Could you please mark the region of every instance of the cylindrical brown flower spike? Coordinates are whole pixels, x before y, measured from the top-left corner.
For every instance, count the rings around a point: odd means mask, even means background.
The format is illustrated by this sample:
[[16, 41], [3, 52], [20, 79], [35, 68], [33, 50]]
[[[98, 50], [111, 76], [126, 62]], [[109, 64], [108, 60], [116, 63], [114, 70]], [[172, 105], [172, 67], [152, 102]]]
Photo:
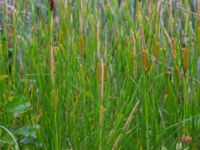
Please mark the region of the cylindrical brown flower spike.
[[146, 50], [142, 50], [142, 66], [144, 71], [147, 72], [149, 71], [150, 67], [149, 59], [148, 58], [148, 54]]
[[186, 48], [184, 48], [183, 55], [183, 69], [184, 73], [186, 73], [188, 68], [188, 49]]
[[171, 45], [172, 47], [171, 48], [172, 56], [175, 62], [176, 58], [176, 54], [175, 41], [174, 37], [172, 37], [171, 40]]
[[[102, 67], [100, 63], [98, 63], [97, 66], [97, 80], [100, 84], [101, 83], [102, 77]], [[107, 66], [105, 65], [103, 65], [104, 71], [103, 77], [104, 75], [103, 80], [105, 81], [107, 77]]]

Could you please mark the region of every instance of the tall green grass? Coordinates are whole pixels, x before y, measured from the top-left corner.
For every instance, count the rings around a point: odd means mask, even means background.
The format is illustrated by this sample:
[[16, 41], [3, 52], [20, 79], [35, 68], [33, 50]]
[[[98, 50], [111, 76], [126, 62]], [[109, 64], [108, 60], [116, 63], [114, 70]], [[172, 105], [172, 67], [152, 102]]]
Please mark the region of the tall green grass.
[[[50, 6], [47, 0], [41, 1], [28, 1], [18, 0], [15, 6], [17, 12], [12, 16], [4, 12], [4, 30], [6, 34], [1, 34], [0, 53], [0, 125], [8, 130], [10, 134], [0, 129], [0, 149], [12, 149], [15, 145], [14, 138], [21, 149], [139, 149], [178, 149], [178, 147], [193, 149], [200, 149], [200, 135], [200, 73], [198, 72], [199, 46], [198, 42], [200, 38], [198, 21], [198, 17], [193, 14], [175, 8], [173, 3], [173, 14], [170, 14], [170, 5], [162, 2], [158, 8], [157, 2], [145, 1], [140, 2], [132, 0], [120, 2], [112, 0], [105, 1], [81, 0], [59, 0], [53, 14], [50, 10]], [[185, 1], [181, 1], [180, 6], [188, 10], [198, 12]], [[187, 48], [187, 65], [183, 65], [186, 57], [183, 48]], [[8, 22], [12, 25], [13, 32], [9, 31]], [[6, 14], [9, 20], [5, 23]], [[170, 32], [172, 27], [174, 32]], [[53, 19], [53, 25], [50, 24]], [[188, 41], [184, 43], [184, 39]]]

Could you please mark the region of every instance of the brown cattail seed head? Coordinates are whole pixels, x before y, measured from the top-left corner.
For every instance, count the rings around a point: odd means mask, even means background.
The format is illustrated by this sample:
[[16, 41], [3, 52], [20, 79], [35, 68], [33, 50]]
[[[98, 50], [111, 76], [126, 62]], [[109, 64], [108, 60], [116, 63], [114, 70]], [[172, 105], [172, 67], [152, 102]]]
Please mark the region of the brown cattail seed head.
[[104, 81], [107, 77], [107, 67], [104, 65], [103, 67], [99, 62], [97, 65], [97, 80], [100, 84], [101, 83], [102, 73], [102, 66], [104, 69], [104, 79], [103, 79]]
[[174, 36], [173, 38], [172, 36], [171, 41], [172, 49], [171, 47], [172, 55], [173, 59], [176, 60], [176, 54], [175, 41]]
[[188, 49], [186, 48], [184, 48], [183, 55], [183, 70], [185, 74], [187, 72], [188, 64]]
[[142, 53], [142, 66], [144, 71], [147, 72], [149, 71], [150, 67], [149, 59], [148, 58], [148, 54], [146, 50], [143, 50]]
[[80, 47], [81, 55], [85, 54], [84, 53], [84, 39], [83, 35], [80, 35]]

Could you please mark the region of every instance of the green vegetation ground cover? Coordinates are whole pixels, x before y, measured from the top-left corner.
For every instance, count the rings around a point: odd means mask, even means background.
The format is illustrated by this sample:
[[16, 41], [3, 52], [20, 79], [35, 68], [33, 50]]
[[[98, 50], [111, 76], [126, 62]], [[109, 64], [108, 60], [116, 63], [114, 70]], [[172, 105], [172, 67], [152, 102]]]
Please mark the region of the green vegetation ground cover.
[[[97, 149], [200, 149], [200, 68], [200, 62], [200, 30], [198, 8], [192, 2], [184, 1], [178, 1], [172, 4], [162, 1], [118, 1], [110, 0], [106, 1], [80, 0], [63, 0], [57, 1], [55, 8], [52, 12], [48, 1], [29, 1], [19, 0], [14, 6], [11, 13], [2, 8], [2, 30], [0, 46], [0, 149]], [[173, 14], [169, 11], [173, 7]], [[180, 7], [185, 10], [178, 9]]]

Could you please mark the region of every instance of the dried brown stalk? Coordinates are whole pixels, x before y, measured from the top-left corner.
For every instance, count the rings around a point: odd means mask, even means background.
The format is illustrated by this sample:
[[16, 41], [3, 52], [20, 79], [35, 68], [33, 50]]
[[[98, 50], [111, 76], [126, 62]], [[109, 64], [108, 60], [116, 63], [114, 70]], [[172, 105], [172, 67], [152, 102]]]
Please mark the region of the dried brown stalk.
[[51, 32], [50, 30], [51, 34], [51, 35], [50, 39], [51, 37], [50, 41], [51, 43], [50, 50], [50, 62], [51, 76], [52, 85], [56, 84], [55, 83], [54, 72], [55, 68], [54, 55], [54, 50], [53, 45], [54, 41], [53, 43], [53, 36], [52, 38], [53, 34], [52, 36], [53, 30], [53, 23], [54, 25], [53, 14], [51, 17]]
[[122, 135], [128, 128], [135, 114], [138, 109], [139, 103], [140, 105], [140, 100], [138, 101], [137, 102], [133, 108], [125, 124], [122, 129], [122, 133], [120, 133], [115, 141], [113, 146], [112, 149], [113, 150], [117, 149], [119, 143], [122, 137]]
[[56, 112], [57, 109], [57, 95], [54, 87], [55, 85], [55, 74], [54, 76], [55, 71], [55, 67], [54, 54], [54, 45], [53, 34], [54, 22], [54, 18], [53, 14], [55, 7], [55, 1], [53, 0], [48, 1], [50, 2], [51, 10], [51, 14], [50, 29], [50, 45], [51, 43], [50, 48], [50, 69], [51, 77], [51, 81], [53, 88], [53, 90], [51, 92], [54, 102], [54, 108]]
[[[100, 84], [102, 82], [102, 66], [101, 65], [103, 64], [98, 63], [97, 66], [97, 80]], [[104, 67], [104, 80], [103, 81], [105, 81], [107, 76], [107, 68], [104, 64], [103, 69]]]

